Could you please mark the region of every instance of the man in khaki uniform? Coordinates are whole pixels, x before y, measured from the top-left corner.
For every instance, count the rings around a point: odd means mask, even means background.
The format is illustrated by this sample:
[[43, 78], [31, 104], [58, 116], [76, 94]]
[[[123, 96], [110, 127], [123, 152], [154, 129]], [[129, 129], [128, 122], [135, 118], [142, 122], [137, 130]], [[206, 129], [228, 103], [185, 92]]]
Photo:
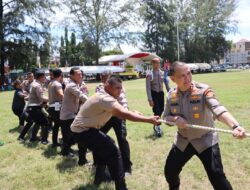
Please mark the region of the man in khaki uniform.
[[[152, 71], [147, 74], [146, 79], [146, 90], [149, 104], [152, 108], [154, 115], [161, 116], [164, 109], [164, 97], [163, 86], [164, 76], [164, 72], [160, 70], [160, 60], [159, 58], [155, 58], [151, 61], [152, 63], [152, 67], [153, 67]], [[163, 134], [163, 132], [160, 125], [156, 125], [158, 126], [153, 126], [154, 131], [156, 136], [160, 138]]]
[[175, 62], [170, 66], [170, 70], [169, 74], [171, 79], [178, 86], [175, 88], [170, 90], [164, 112], [163, 116], [165, 120], [175, 122], [178, 128], [174, 144], [167, 158], [165, 168], [165, 176], [171, 190], [178, 190], [180, 183], [179, 174], [184, 166], [193, 155], [196, 155], [201, 161], [206, 171], [212, 185], [215, 190], [232, 190], [232, 188], [224, 173], [223, 169], [218, 141], [218, 136], [217, 132], [211, 131], [206, 131], [198, 129], [188, 128], [186, 124], [191, 124], [212, 127], [214, 127], [214, 118], [215, 118], [229, 126], [233, 131], [235, 137], [239, 138], [243, 138], [245, 133], [244, 130], [224, 106], [221, 105], [216, 98], [214, 93], [208, 85], [199, 83], [192, 81], [192, 75], [190, 69], [185, 63], [179, 62]]
[[22, 87], [23, 85], [23, 89], [28, 95], [30, 92], [31, 83], [34, 81], [34, 74], [32, 72], [28, 72], [27, 75], [27, 80], [24, 80], [23, 83]]
[[112, 178], [115, 182], [116, 190], [127, 190], [124, 177], [124, 171], [122, 161], [121, 154], [119, 150], [116, 146], [113, 140], [107, 135], [101, 132], [100, 130], [111, 117], [114, 116], [124, 119], [127, 119], [133, 121], [144, 122], [151, 123], [155, 125], [159, 124], [158, 122], [159, 116], [145, 117], [136, 113], [126, 110], [123, 106], [118, 103], [117, 99], [121, 93], [122, 87], [122, 81], [119, 79], [111, 76], [105, 84], [105, 91], [101, 91], [97, 93], [90, 97], [80, 109], [74, 121], [71, 126], [71, 130], [73, 133], [75, 141], [93, 151], [93, 155], [97, 165], [95, 179], [94, 183], [98, 185], [102, 182], [101, 175], [101, 169], [103, 165], [107, 165], [110, 172]]
[[[80, 69], [76, 67], [70, 69], [70, 80], [68, 84], [66, 86], [64, 93], [64, 97], [62, 102], [62, 106], [60, 112], [61, 127], [63, 139], [62, 155], [65, 156], [74, 156], [72, 152], [71, 153], [70, 148], [74, 143], [74, 141], [70, 130], [70, 126], [72, 123], [79, 109], [80, 105], [86, 101], [88, 97], [80, 91], [79, 85], [82, 79], [82, 73]], [[85, 164], [87, 161], [85, 156], [86, 152], [86, 150], [82, 147], [78, 146], [79, 150], [79, 160], [78, 164], [81, 165]]]
[[[36, 70], [35, 76], [36, 80], [31, 83], [30, 94], [29, 93], [28, 105], [27, 109], [29, 116], [37, 125], [34, 125], [33, 129], [32, 130], [32, 134], [31, 141], [35, 141], [36, 139], [36, 135], [39, 128], [39, 124], [41, 127], [42, 137], [41, 141], [44, 145], [48, 143], [47, 137], [48, 139], [48, 121], [47, 117], [43, 111], [42, 108], [43, 108], [43, 104], [48, 102], [48, 97], [44, 95], [44, 91], [43, 84], [44, 84], [46, 80], [45, 73], [42, 71], [38, 70], [37, 72]], [[25, 127], [23, 131], [27, 132], [29, 130]]]
[[[115, 132], [121, 154], [123, 163], [123, 167], [126, 175], [130, 175], [132, 172], [132, 163], [130, 159], [130, 149], [128, 141], [126, 137], [127, 136], [126, 121], [126, 120], [113, 116], [100, 130], [106, 134], [107, 134], [111, 128], [113, 128]], [[111, 77], [112, 73], [111, 71], [106, 71], [101, 74], [101, 82], [96, 88], [96, 92], [104, 91], [104, 87], [107, 80]], [[124, 87], [123, 87], [119, 96], [117, 100], [124, 108], [124, 109], [128, 110], [128, 102], [126, 98], [126, 95]]]
[[63, 93], [62, 85], [63, 79], [63, 74], [61, 70], [59, 69], [55, 69], [52, 71], [53, 75], [53, 81], [50, 82], [48, 86], [49, 103], [49, 107], [48, 111], [52, 120], [54, 123], [54, 124], [52, 132], [52, 146], [55, 147], [62, 145], [58, 143], [58, 135], [59, 127], [61, 126], [60, 119], [60, 111], [63, 98], [64, 94]]

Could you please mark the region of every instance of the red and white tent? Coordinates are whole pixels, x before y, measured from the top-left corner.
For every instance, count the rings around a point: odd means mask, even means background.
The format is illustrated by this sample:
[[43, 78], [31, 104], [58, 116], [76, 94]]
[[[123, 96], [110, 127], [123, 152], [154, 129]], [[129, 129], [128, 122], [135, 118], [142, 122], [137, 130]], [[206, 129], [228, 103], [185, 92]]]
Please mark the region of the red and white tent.
[[102, 64], [108, 64], [108, 63], [112, 65], [121, 65], [118, 63], [125, 62], [131, 64], [135, 64], [144, 62], [148, 62], [155, 58], [161, 58], [155, 54], [147, 52], [139, 52], [137, 53], [131, 53], [127, 54], [113, 55], [104, 56], [100, 58], [99, 59], [99, 63]]

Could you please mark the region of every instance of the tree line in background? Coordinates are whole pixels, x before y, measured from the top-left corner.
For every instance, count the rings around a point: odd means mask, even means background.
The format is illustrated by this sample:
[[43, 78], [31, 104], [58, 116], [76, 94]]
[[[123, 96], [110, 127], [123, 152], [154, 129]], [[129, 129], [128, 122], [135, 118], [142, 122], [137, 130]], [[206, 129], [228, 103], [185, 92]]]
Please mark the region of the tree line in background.
[[141, 6], [140, 10], [143, 21], [146, 27], [145, 33], [143, 34], [145, 46], [154, 51], [160, 56], [171, 61], [177, 60], [178, 46], [179, 48], [180, 60], [191, 63], [194, 62], [205, 62], [209, 63], [214, 60], [219, 61], [231, 47], [231, 42], [225, 40], [225, 35], [232, 32], [235, 32], [237, 28], [237, 23], [232, 17], [236, 7], [236, 0], [174, 0], [170, 1], [160, 0], [140, 0]]
[[[98, 59], [103, 53], [104, 48], [115, 44], [119, 45], [125, 42], [141, 46], [143, 51], [147, 51], [154, 52], [162, 58], [172, 61], [179, 59], [186, 62], [210, 62], [214, 60], [218, 60], [231, 48], [231, 42], [226, 41], [225, 35], [236, 31], [237, 27], [237, 22], [232, 18], [237, 5], [235, 0], [128, 0], [124, 1], [112, 0], [75, 0], [69, 1], [63, 0], [59, 1], [47, 0], [0, 0], [0, 38], [1, 60], [1, 76], [4, 76], [4, 64], [7, 59], [11, 68], [21, 68], [27, 71], [37, 66], [37, 57], [39, 56], [42, 67], [46, 67], [50, 64], [51, 58], [58, 48], [60, 56], [60, 66], [67, 66], [83, 64], [88, 65], [93, 64], [98, 64]], [[61, 38], [60, 43], [56, 44], [54, 40], [51, 36], [50, 24], [51, 24], [50, 16], [54, 14], [56, 9], [60, 9], [61, 4], [66, 5], [73, 16], [71, 21], [74, 27], [74, 31], [65, 25], [65, 34]], [[121, 53], [119, 50], [113, 53]]]

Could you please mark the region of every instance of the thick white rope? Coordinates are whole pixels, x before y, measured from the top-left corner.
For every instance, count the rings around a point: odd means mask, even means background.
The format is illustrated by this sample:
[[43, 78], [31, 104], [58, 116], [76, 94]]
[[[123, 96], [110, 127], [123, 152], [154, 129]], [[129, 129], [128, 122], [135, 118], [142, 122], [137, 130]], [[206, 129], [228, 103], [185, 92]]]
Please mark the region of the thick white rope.
[[[210, 131], [222, 132], [223, 133], [233, 134], [233, 131], [232, 130], [228, 130], [217, 128], [203, 126], [195, 125], [187, 124], [188, 127], [196, 129], [200, 129]], [[173, 122], [162, 120], [158, 120], [158, 121], [163, 123], [166, 124], [173, 125], [177, 125]], [[250, 137], [250, 133], [245, 133], [246, 138], [247, 137]]]

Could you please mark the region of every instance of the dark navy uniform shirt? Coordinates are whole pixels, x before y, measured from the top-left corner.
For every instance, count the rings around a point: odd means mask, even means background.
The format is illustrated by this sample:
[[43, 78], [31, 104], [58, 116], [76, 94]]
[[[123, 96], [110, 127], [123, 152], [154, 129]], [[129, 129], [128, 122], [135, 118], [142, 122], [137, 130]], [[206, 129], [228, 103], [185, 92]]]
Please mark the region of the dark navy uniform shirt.
[[12, 110], [19, 110], [24, 108], [25, 104], [25, 103], [24, 99], [22, 95], [23, 93], [22, 89], [16, 89], [15, 93], [14, 94], [12, 106]]

